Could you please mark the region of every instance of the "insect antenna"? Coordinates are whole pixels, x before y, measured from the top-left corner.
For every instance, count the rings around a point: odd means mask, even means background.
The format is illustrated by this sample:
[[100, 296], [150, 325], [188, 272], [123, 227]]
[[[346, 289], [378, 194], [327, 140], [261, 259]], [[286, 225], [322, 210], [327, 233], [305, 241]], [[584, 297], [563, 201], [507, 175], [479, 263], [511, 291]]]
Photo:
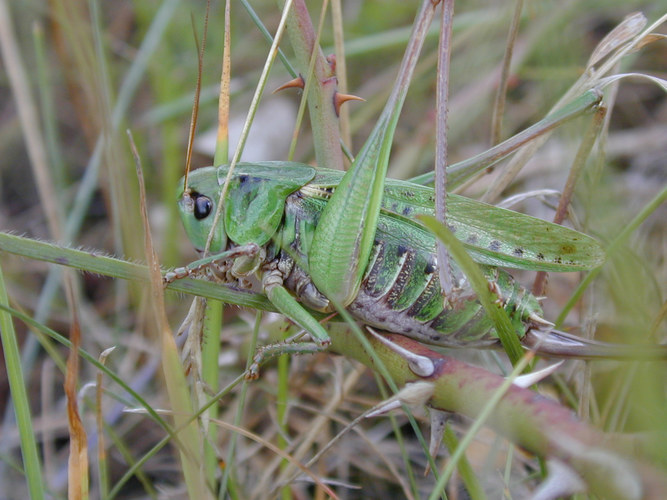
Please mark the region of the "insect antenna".
[[191, 117], [188, 139], [186, 157], [186, 168], [184, 178], [184, 192], [187, 192], [188, 177], [191, 166], [192, 154], [194, 138], [198, 116], [203, 68], [203, 59], [206, 42], [208, 24], [210, 7], [210, 0], [207, 0], [203, 33], [201, 47], [198, 40], [193, 16], [191, 14], [191, 19], [193, 32], [198, 54], [198, 66], [196, 87]]

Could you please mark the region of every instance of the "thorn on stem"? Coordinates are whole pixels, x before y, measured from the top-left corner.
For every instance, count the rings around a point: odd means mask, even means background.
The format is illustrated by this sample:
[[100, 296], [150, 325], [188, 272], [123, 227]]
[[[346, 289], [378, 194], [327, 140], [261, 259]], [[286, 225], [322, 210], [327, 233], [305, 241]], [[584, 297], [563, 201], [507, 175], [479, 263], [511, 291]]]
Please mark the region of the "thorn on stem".
[[273, 91], [273, 94], [286, 89], [291, 88], [297, 88], [304, 89], [305, 85], [305, 81], [301, 75], [293, 79], [282, 85]]
[[354, 100], [355, 101], [365, 101], [365, 99], [354, 95], [349, 94], [345, 94], [338, 92], [334, 92], [334, 105], [335, 111], [337, 116], [339, 116], [340, 108], [342, 104], [348, 101]]

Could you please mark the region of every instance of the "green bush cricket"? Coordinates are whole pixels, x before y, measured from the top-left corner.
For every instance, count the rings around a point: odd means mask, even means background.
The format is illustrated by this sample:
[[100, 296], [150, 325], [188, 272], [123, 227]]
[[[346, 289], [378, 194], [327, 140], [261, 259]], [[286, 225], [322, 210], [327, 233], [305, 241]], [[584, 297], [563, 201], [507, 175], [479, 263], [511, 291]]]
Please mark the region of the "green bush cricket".
[[[179, 209], [188, 236], [198, 250], [203, 251], [210, 237], [212, 256], [206, 261], [223, 280], [233, 281], [257, 274], [269, 299], [282, 313], [308, 331], [321, 349], [329, 344], [329, 336], [304, 307], [328, 313], [345, 306], [360, 323], [436, 345], [486, 347], [498, 344], [496, 332], [459, 267], [452, 264], [453, 293], [443, 297], [437, 270], [436, 241], [416, 217], [434, 214], [434, 190], [412, 183], [385, 179], [393, 133], [421, 45], [428, 22], [417, 24], [393, 91], [372, 133], [347, 173], [288, 162], [241, 164], [201, 169], [189, 174], [179, 195]], [[555, 330], [543, 317], [537, 299], [517, 284], [501, 267], [546, 271], [577, 271], [594, 269], [604, 262], [604, 251], [594, 239], [567, 228], [454, 195], [448, 195], [448, 227], [463, 242], [471, 256], [482, 265], [490, 287], [512, 321], [514, 332], [526, 345], [535, 347], [539, 353], [567, 357], [596, 358], [665, 357], [665, 350], [631, 348], [587, 342]], [[214, 254], [241, 246], [250, 249], [245, 257], [215, 267]], [[593, 90], [581, 96], [579, 105], [594, 108], [600, 101], [599, 93]], [[470, 167], [460, 173], [464, 179], [476, 171]], [[220, 200], [220, 192], [227, 181], [226, 199]], [[216, 210], [221, 210], [222, 217], [214, 224]]]

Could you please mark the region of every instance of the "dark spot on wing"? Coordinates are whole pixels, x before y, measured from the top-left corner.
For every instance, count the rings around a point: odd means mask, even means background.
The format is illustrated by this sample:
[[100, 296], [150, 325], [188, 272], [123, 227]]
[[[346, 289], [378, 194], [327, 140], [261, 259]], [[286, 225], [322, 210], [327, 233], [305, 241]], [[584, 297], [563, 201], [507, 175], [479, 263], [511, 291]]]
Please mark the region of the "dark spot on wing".
[[554, 258], [554, 262], [560, 264], [562, 263], [562, 258], [560, 256], [557, 256]]
[[562, 245], [561, 252], [563, 254], [571, 254], [576, 252], [576, 248], [575, 245], [569, 244]]
[[472, 234], [467, 237], [466, 242], [472, 245], [476, 245], [478, 242], [478, 237], [476, 234]]
[[407, 206], [403, 209], [402, 213], [404, 216], [408, 216], [412, 211], [411, 207]]
[[493, 251], [497, 251], [500, 249], [501, 245], [501, 243], [497, 240], [492, 240], [489, 245], [489, 249]]
[[538, 260], [544, 260], [545, 258], [543, 254], [542, 253], [538, 253], [536, 256]]
[[513, 252], [514, 255], [519, 257], [523, 256], [524, 252], [524, 251], [522, 248], [518, 247], [514, 249]]
[[448, 224], [447, 225], [448, 229], [453, 233], [456, 233], [457, 229], [454, 225]]

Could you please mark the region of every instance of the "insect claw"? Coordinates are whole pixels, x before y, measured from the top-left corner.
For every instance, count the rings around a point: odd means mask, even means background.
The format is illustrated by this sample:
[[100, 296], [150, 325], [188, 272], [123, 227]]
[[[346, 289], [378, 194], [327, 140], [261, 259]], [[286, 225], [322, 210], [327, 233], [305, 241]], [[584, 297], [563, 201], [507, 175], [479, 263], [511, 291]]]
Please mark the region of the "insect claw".
[[297, 88], [304, 89], [305, 85], [305, 81], [301, 75], [291, 80], [277, 88], [273, 92], [273, 94], [286, 89], [291, 88]]
[[395, 352], [408, 362], [408, 366], [412, 372], [421, 377], [429, 377], [434, 373], [435, 367], [432, 360], [425, 356], [418, 355], [392, 342], [369, 327], [367, 325], [366, 328], [376, 339]]
[[[430, 408], [430, 421], [431, 425], [430, 436], [429, 453], [431, 457], [435, 457], [438, 453], [442, 442], [446, 424], [448, 419], [449, 413], [434, 408]], [[430, 471], [430, 461], [426, 467], [424, 473], [425, 477]]]
[[343, 103], [353, 100], [358, 101], [365, 101], [365, 99], [354, 95], [349, 94], [345, 94], [338, 92], [334, 92], [334, 106], [337, 117], [339, 115], [340, 109]]

